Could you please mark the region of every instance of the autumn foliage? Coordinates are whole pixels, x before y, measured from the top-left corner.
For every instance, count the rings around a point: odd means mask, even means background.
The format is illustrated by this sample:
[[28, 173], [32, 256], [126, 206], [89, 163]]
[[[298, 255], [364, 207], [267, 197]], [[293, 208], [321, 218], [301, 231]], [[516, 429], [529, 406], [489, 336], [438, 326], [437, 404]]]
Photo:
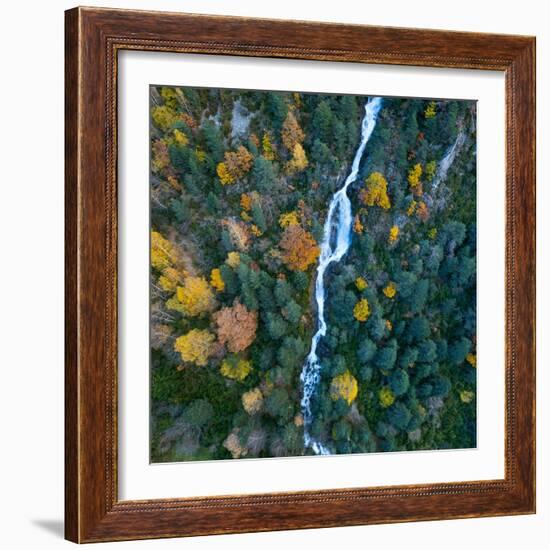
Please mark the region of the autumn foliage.
[[390, 387], [386, 386], [381, 388], [378, 395], [380, 403], [382, 407], [386, 408], [392, 405], [395, 400], [395, 396]]
[[435, 101], [431, 101], [426, 108], [424, 112], [425, 118], [428, 119], [432, 118], [436, 116], [437, 109], [437, 105]]
[[219, 292], [223, 291], [225, 287], [225, 284], [219, 268], [214, 268], [211, 272], [210, 282], [213, 287]]
[[400, 231], [399, 227], [397, 225], [393, 225], [390, 229], [390, 230], [388, 238], [389, 243], [393, 243], [397, 241]]
[[366, 206], [378, 206], [386, 210], [390, 208], [391, 204], [387, 192], [387, 182], [383, 175], [379, 172], [372, 172], [365, 181], [366, 186], [360, 191], [359, 198]]
[[223, 308], [214, 314], [213, 318], [217, 326], [218, 341], [227, 346], [228, 350], [234, 353], [240, 352], [248, 348], [255, 338], [258, 322], [257, 312], [249, 310], [239, 302], [235, 302], [233, 306]]
[[384, 295], [390, 299], [395, 297], [397, 290], [396, 284], [393, 282], [389, 282], [383, 290]]
[[366, 280], [362, 277], [357, 277], [355, 280], [355, 285], [358, 290], [361, 291], [366, 290], [364, 289], [368, 288], [368, 284]]
[[279, 224], [281, 228], [285, 228], [294, 225], [298, 225], [299, 223], [298, 214], [294, 211], [281, 214], [279, 218]]
[[231, 356], [223, 360], [220, 369], [221, 374], [227, 378], [239, 381], [243, 381], [248, 376], [252, 369], [252, 366], [250, 361], [235, 356]]
[[305, 136], [292, 111], [289, 111], [283, 125], [281, 135], [283, 144], [289, 151], [293, 152], [296, 144], [302, 144]]
[[227, 257], [226, 262], [230, 267], [235, 268], [240, 264], [240, 255], [238, 252], [232, 251], [233, 252], [229, 252]]
[[417, 208], [416, 213], [418, 217], [422, 222], [426, 222], [429, 219], [430, 215], [428, 207], [424, 201], [419, 201]]
[[[360, 142], [367, 98], [363, 96], [152, 86], [150, 90], [150, 217], [152, 226], [150, 251], [151, 461], [156, 462], [311, 455], [315, 450], [312, 440], [333, 454], [476, 447], [476, 241], [475, 104], [460, 101], [384, 98], [372, 135], [361, 156], [357, 179], [346, 189], [352, 211], [340, 211], [329, 231], [325, 226], [333, 195], [343, 186]], [[323, 273], [324, 307], [316, 294], [320, 248], [325, 236], [334, 249], [338, 221], [345, 221], [347, 252]], [[314, 335], [326, 325], [315, 350], [322, 368], [318, 379], [306, 377]], [[437, 171], [454, 142], [461, 148], [446, 177]], [[304, 397], [309, 379], [316, 385], [308, 412]]]
[[353, 314], [356, 320], [362, 322], [366, 321], [369, 317], [371, 312], [370, 311], [370, 307], [367, 299], [363, 298], [357, 302], [353, 310]]
[[238, 250], [244, 251], [248, 249], [251, 237], [249, 227], [244, 222], [233, 219], [222, 220], [222, 224], [228, 231], [232, 242]]
[[180, 354], [183, 361], [193, 363], [199, 366], [206, 366], [213, 349], [213, 344], [216, 337], [207, 330], [194, 329], [187, 333], [177, 338], [174, 345], [174, 350]]
[[255, 388], [247, 392], [243, 393], [242, 397], [242, 401], [243, 407], [248, 414], [253, 415], [257, 413], [261, 410], [263, 403], [263, 394], [259, 388]]
[[151, 263], [153, 267], [161, 271], [167, 268], [179, 263], [181, 259], [181, 251], [171, 242], [162, 236], [159, 232], [153, 231], [151, 234]]
[[214, 296], [210, 286], [204, 277], [186, 277], [182, 286], [177, 287], [176, 295], [177, 299], [182, 305], [183, 309], [187, 315], [194, 317], [213, 310], [216, 305]]
[[235, 176], [229, 172], [227, 166], [224, 162], [220, 162], [217, 166], [216, 171], [222, 185], [229, 185], [233, 184], [236, 180]]
[[320, 252], [319, 248], [312, 235], [297, 224], [286, 227], [279, 245], [282, 251], [282, 258], [288, 268], [294, 271], [306, 271], [310, 265], [316, 262]]
[[229, 185], [245, 176], [251, 169], [253, 161], [253, 155], [242, 145], [234, 152], [226, 152], [224, 156], [224, 161], [217, 165], [217, 173], [220, 180], [223, 185]]
[[305, 151], [300, 143], [295, 143], [295, 144], [292, 150], [292, 158], [287, 162], [285, 166], [287, 174], [292, 175], [296, 173], [300, 172], [306, 169], [309, 163]]
[[264, 133], [262, 140], [262, 147], [263, 157], [267, 160], [273, 161], [275, 157], [275, 153], [271, 139], [268, 133]]
[[335, 400], [342, 398], [350, 405], [356, 398], [358, 393], [358, 384], [356, 379], [348, 370], [346, 372], [333, 378], [330, 387], [330, 394], [332, 399]]
[[423, 192], [422, 183], [420, 179], [422, 175], [422, 165], [419, 163], [417, 163], [409, 170], [407, 179], [411, 190], [415, 196], [421, 196]]
[[358, 234], [362, 234], [364, 230], [364, 227], [358, 214], [354, 217], [353, 230], [354, 232]]

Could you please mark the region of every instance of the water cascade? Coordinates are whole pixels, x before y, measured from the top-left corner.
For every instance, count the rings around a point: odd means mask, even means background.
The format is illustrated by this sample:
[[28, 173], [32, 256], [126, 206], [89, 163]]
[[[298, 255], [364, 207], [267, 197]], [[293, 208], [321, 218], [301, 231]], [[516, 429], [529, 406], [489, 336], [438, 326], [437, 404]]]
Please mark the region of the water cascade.
[[320, 339], [326, 335], [327, 327], [324, 314], [325, 308], [325, 296], [324, 275], [330, 264], [339, 262], [348, 251], [351, 241], [351, 233], [353, 218], [351, 203], [347, 194], [348, 187], [356, 180], [358, 174], [360, 162], [367, 144], [376, 125], [376, 120], [382, 104], [382, 99], [377, 97], [369, 100], [366, 105], [361, 130], [361, 141], [357, 149], [350, 172], [341, 188], [334, 193], [330, 203], [323, 231], [323, 237], [320, 247], [320, 254], [315, 283], [315, 298], [317, 306], [317, 330], [312, 339], [310, 351], [304, 364], [300, 377], [303, 388], [301, 406], [304, 423], [304, 444], [306, 448], [311, 448], [315, 454], [327, 455], [331, 454], [330, 450], [312, 436], [310, 432], [313, 419], [311, 408], [311, 399], [319, 385], [322, 366], [317, 354], [317, 350]]

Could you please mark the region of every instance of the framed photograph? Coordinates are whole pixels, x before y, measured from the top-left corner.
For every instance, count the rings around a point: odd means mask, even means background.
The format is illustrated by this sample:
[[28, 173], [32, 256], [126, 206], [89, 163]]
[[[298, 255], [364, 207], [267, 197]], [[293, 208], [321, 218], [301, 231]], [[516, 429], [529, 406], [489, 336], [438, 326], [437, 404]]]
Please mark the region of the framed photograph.
[[534, 37], [75, 7], [66, 12], [66, 535], [75, 543], [535, 513], [535, 41]]

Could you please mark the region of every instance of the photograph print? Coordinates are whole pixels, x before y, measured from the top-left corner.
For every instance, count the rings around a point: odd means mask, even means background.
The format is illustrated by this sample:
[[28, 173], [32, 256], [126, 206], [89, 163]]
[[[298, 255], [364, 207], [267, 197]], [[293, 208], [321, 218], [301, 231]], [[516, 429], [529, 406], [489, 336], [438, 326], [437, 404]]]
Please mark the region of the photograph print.
[[150, 459], [153, 463], [476, 448], [476, 102], [471, 100], [363, 96], [152, 85], [150, 89]]

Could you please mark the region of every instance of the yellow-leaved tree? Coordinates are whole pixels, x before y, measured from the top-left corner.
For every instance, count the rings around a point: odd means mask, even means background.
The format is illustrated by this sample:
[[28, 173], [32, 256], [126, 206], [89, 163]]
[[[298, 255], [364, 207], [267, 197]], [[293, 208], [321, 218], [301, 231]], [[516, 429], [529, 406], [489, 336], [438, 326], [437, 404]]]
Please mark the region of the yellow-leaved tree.
[[235, 178], [229, 171], [226, 164], [224, 162], [220, 162], [217, 166], [216, 171], [222, 185], [229, 185], [233, 184], [236, 180]]
[[292, 211], [284, 213], [279, 216], [279, 224], [281, 228], [285, 228], [290, 226], [299, 224], [299, 220], [296, 211]]
[[397, 241], [400, 231], [398, 226], [397, 225], [393, 225], [390, 229], [389, 235], [388, 238], [389, 243], [393, 243]]
[[365, 179], [365, 187], [360, 191], [359, 198], [366, 206], [378, 206], [386, 210], [390, 208], [391, 206], [390, 200], [387, 193], [387, 181], [380, 172], [373, 172]]
[[356, 320], [361, 322], [365, 322], [369, 318], [370, 314], [370, 309], [368, 301], [365, 297], [357, 302], [353, 310], [353, 314]]
[[242, 401], [243, 407], [248, 414], [253, 415], [257, 413], [262, 409], [263, 403], [263, 394], [259, 388], [255, 388], [247, 392], [243, 393], [242, 397]]
[[152, 119], [154, 124], [162, 130], [167, 130], [182, 118], [178, 115], [177, 111], [168, 105], [162, 105], [151, 108], [151, 113]]
[[262, 147], [263, 157], [267, 160], [273, 161], [275, 157], [275, 153], [270, 137], [268, 133], [264, 133], [262, 139]]
[[162, 274], [159, 278], [158, 282], [160, 287], [164, 290], [170, 292], [175, 292], [178, 285], [182, 284], [184, 280], [183, 273], [177, 269], [170, 267], [168, 267], [163, 270]]
[[227, 257], [226, 262], [230, 267], [235, 268], [240, 264], [240, 255], [238, 252], [232, 251], [233, 252], [229, 252]]
[[308, 166], [309, 162], [306, 155], [305, 151], [300, 143], [296, 143], [293, 148], [292, 153], [292, 157], [285, 165], [287, 174], [292, 175], [296, 173], [304, 170]]
[[174, 344], [174, 350], [180, 354], [183, 361], [193, 363], [199, 366], [206, 366], [213, 349], [213, 344], [216, 337], [207, 330], [194, 329], [187, 333], [177, 338]]
[[385, 408], [389, 407], [393, 404], [395, 400], [395, 396], [389, 386], [384, 386], [379, 392], [378, 396], [380, 404]]
[[170, 292], [174, 292], [178, 285], [182, 284], [185, 272], [183, 268], [183, 254], [181, 250], [178, 246], [162, 236], [159, 232], [152, 231], [151, 236], [151, 263], [154, 268], [161, 272], [158, 281], [160, 287], [164, 290]]
[[225, 288], [225, 284], [219, 268], [214, 268], [211, 272], [210, 282], [213, 287], [219, 292], [222, 292]]
[[358, 290], [361, 291], [366, 290], [364, 289], [368, 288], [368, 284], [366, 280], [362, 277], [357, 277], [355, 281], [355, 285]]
[[426, 108], [424, 112], [425, 118], [428, 119], [433, 118], [437, 115], [436, 114], [437, 105], [435, 101], [431, 101]]
[[151, 236], [151, 260], [152, 266], [160, 271], [177, 263], [181, 260], [181, 253], [175, 245], [165, 238], [158, 231], [152, 231]]
[[349, 405], [356, 399], [358, 392], [358, 383], [354, 376], [348, 371], [347, 371], [342, 374], [335, 376], [332, 380], [330, 388], [330, 395], [333, 400], [344, 399]]
[[186, 277], [182, 286], [177, 287], [176, 294], [177, 299], [186, 314], [192, 317], [197, 316], [212, 311], [216, 306], [215, 298], [210, 286], [204, 277]]
[[409, 170], [408, 175], [408, 182], [410, 187], [413, 194], [417, 196], [421, 196], [423, 192], [422, 183], [420, 179], [422, 175], [422, 167], [420, 163], [417, 163]]
[[472, 391], [467, 390], [463, 390], [459, 392], [460, 398], [463, 403], [469, 403], [474, 399], [475, 395], [476, 394]]
[[250, 361], [233, 356], [223, 359], [220, 369], [222, 375], [233, 380], [242, 381], [247, 377], [252, 370], [252, 366]]
[[383, 290], [384, 295], [389, 298], [391, 299], [395, 297], [397, 290], [396, 284], [394, 282], [390, 282]]
[[185, 146], [189, 144], [189, 139], [185, 133], [176, 128], [173, 132], [174, 138], [174, 140], [177, 144], [181, 146]]
[[304, 133], [294, 115], [292, 111], [289, 110], [282, 127], [281, 134], [282, 142], [288, 151], [293, 152], [296, 144], [300, 144], [303, 143], [304, 137]]

